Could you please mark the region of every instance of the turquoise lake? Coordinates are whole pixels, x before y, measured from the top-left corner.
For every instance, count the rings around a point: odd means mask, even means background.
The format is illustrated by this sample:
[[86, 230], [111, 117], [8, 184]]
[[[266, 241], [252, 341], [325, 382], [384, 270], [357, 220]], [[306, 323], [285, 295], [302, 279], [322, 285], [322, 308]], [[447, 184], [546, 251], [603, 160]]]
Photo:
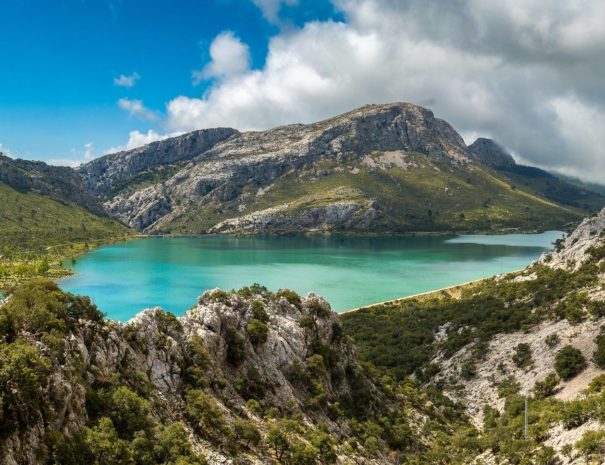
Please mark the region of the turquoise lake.
[[96, 249], [79, 258], [74, 265], [68, 264], [76, 274], [59, 281], [64, 290], [89, 296], [109, 318], [125, 321], [144, 308], [158, 306], [180, 315], [195, 304], [197, 298], [203, 291], [217, 287], [228, 290], [259, 283], [274, 291], [283, 288], [290, 288], [305, 296], [310, 290], [324, 296], [331, 303], [334, 310], [339, 311], [428, 291], [523, 268], [552, 247], [552, 243], [563, 233], [551, 231], [539, 234], [519, 234], [487, 236], [363, 238], [329, 237], [242, 238], [213, 236], [138, 239]]

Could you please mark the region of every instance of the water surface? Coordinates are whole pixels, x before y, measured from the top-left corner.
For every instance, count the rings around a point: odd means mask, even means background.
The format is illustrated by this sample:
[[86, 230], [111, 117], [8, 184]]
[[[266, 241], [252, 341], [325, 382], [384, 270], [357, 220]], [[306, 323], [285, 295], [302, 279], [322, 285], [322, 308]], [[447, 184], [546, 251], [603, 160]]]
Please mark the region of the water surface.
[[560, 237], [562, 233], [553, 231], [540, 234], [518, 234], [494, 236], [363, 238], [325, 237], [241, 238], [215, 236], [138, 239], [96, 249], [78, 259], [76, 264], [67, 263], [76, 274], [60, 281], [61, 287], [70, 292], [89, 295], [110, 318], [125, 321], [144, 308], [160, 306], [179, 315], [195, 304], [197, 297], [205, 290], [217, 287], [228, 290], [259, 282], [273, 291], [286, 287], [303, 294], [313, 291], [326, 297], [335, 310], [339, 311], [436, 289], [523, 268], [551, 247], [553, 241]]

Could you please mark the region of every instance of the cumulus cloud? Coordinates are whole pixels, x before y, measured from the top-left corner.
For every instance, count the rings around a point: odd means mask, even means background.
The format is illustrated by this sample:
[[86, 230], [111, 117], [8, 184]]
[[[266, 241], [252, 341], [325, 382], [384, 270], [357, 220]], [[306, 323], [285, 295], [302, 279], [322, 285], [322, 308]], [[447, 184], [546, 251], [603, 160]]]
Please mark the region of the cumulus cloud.
[[242, 74], [249, 70], [250, 66], [250, 55], [248, 46], [244, 43], [230, 31], [225, 31], [218, 35], [212, 42], [210, 46], [209, 52], [211, 60], [203, 69], [192, 72], [194, 86], [204, 80], [214, 78], [225, 79], [234, 77]]
[[[575, 2], [543, 0], [439, 0], [432, 2], [421, 0], [333, 0], [344, 21], [312, 21], [299, 28], [281, 32], [270, 40], [265, 65], [260, 69], [249, 69], [241, 47], [238, 61], [225, 52], [224, 62], [238, 62], [235, 68], [218, 66], [222, 55], [216, 47], [211, 62], [202, 72], [201, 78], [219, 77], [201, 97], [181, 95], [168, 102], [166, 124], [172, 131], [188, 131], [205, 127], [230, 126], [240, 129], [264, 129], [286, 123], [315, 121], [346, 111], [362, 104], [407, 101], [431, 108], [437, 116], [447, 120], [468, 139], [477, 135], [493, 137], [527, 162], [600, 181], [596, 167], [601, 165], [603, 142], [600, 138], [605, 112], [605, 85], [602, 78], [605, 72], [605, 3], [598, 0], [583, 0]], [[283, 1], [254, 1], [268, 16], [275, 18]], [[227, 43], [244, 45], [232, 36], [220, 35], [212, 46], [222, 37]]]
[[144, 120], [153, 121], [158, 118], [157, 114], [151, 110], [145, 107], [141, 100], [122, 98], [118, 101], [118, 106], [125, 111], [129, 113], [131, 117], [136, 117]]
[[79, 166], [84, 163], [88, 162], [92, 160], [96, 157], [95, 151], [93, 143], [85, 143], [83, 149], [72, 148], [71, 152], [74, 158], [52, 158], [46, 161], [49, 165], [75, 167]]
[[118, 77], [114, 79], [114, 85], [128, 88], [132, 88], [140, 78], [140, 75], [136, 72], [130, 75], [126, 75], [122, 74]]
[[287, 5], [292, 6], [298, 4], [298, 0], [252, 0], [255, 5], [262, 11], [264, 17], [269, 21], [273, 23], [279, 23], [279, 15], [282, 5]]
[[182, 132], [176, 132], [165, 134], [160, 134], [153, 130], [148, 130], [146, 133], [134, 130], [129, 133], [129, 138], [127, 143], [123, 145], [112, 147], [105, 151], [104, 154], [108, 154], [127, 150], [131, 150], [154, 142], [177, 136], [182, 134]]

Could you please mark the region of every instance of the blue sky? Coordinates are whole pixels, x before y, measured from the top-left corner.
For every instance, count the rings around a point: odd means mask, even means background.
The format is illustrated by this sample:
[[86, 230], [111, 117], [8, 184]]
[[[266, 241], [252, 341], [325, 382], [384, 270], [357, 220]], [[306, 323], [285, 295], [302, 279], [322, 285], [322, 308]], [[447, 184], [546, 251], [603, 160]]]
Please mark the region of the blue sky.
[[[335, 15], [330, 2], [307, 2], [303, 5], [285, 5], [281, 10], [280, 24], [276, 25], [266, 19], [261, 10], [251, 0], [202, 0], [180, 1], [152, 0], [17, 0], [2, 3], [0, 17], [0, 140], [3, 149], [19, 157], [48, 160], [82, 159], [86, 144], [92, 143], [96, 154], [125, 143], [131, 130], [163, 132], [161, 117], [167, 102], [177, 95], [201, 96], [213, 80], [209, 79], [193, 85], [191, 72], [202, 68], [209, 60], [209, 47], [213, 39], [223, 31], [233, 31], [249, 48], [252, 68], [263, 68], [269, 38], [285, 28], [292, 28], [309, 20], [324, 19]], [[143, 101], [146, 108], [160, 115], [155, 121], [134, 117], [119, 107], [117, 102], [123, 98]], [[140, 76], [131, 88], [115, 85], [114, 79], [135, 74]]]
[[494, 138], [523, 162], [598, 182], [605, 180], [605, 12], [605, 1], [596, 0], [334, 0], [10, 0], [0, 4], [0, 150], [26, 158], [73, 165], [112, 150], [126, 149], [195, 129], [224, 126], [245, 130], [264, 129], [288, 123], [317, 121], [369, 103], [405, 101], [425, 106], [453, 125], [469, 144], [478, 136]]

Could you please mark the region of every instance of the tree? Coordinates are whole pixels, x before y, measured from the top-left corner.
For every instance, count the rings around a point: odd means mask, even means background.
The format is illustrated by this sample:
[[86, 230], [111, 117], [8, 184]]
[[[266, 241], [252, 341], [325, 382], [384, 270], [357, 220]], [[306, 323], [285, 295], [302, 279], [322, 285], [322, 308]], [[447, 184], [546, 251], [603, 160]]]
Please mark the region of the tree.
[[49, 270], [49, 266], [48, 257], [44, 256], [37, 261], [36, 262], [34, 268], [36, 274], [39, 275], [46, 275]]
[[253, 319], [246, 325], [246, 329], [250, 338], [250, 340], [255, 346], [264, 344], [267, 341], [269, 328], [265, 323], [257, 319]]
[[207, 437], [219, 434], [226, 429], [226, 425], [222, 411], [214, 399], [200, 390], [190, 390], [186, 395], [186, 412], [189, 417], [194, 423], [199, 432]]
[[49, 360], [39, 354], [35, 347], [22, 340], [18, 340], [10, 344], [0, 345], [0, 431], [6, 431], [10, 432], [27, 427], [35, 422], [40, 418], [43, 405], [41, 400], [43, 391], [48, 379], [51, 365]]
[[233, 365], [238, 366], [244, 361], [245, 357], [245, 338], [237, 329], [232, 326], [227, 326], [226, 331], [225, 337], [227, 346], [227, 361]]
[[512, 359], [516, 366], [520, 368], [525, 368], [529, 366], [533, 363], [532, 354], [529, 344], [525, 343], [519, 343], [514, 349], [514, 353]]
[[85, 428], [85, 441], [91, 453], [93, 465], [132, 465], [132, 456], [129, 449], [129, 444], [125, 440], [120, 439], [110, 418], [105, 417], [100, 419], [98, 425], [93, 428]]
[[586, 365], [586, 361], [580, 350], [571, 346], [566, 346], [558, 352], [555, 358], [555, 369], [560, 377], [565, 380], [571, 379], [584, 369]]
[[121, 435], [127, 438], [132, 438], [137, 431], [145, 430], [149, 428], [152, 423], [150, 417], [150, 402], [124, 386], [117, 388], [111, 396], [110, 407], [110, 415], [117, 430]]

